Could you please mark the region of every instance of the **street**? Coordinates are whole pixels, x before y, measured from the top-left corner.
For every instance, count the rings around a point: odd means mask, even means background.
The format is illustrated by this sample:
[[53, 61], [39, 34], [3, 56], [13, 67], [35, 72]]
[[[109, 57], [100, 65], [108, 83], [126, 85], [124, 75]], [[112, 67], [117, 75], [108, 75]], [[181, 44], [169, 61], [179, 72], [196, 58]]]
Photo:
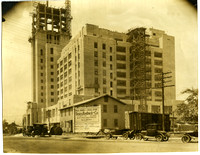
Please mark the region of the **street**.
[[193, 141], [190, 143], [182, 143], [179, 138], [172, 139], [168, 139], [170, 140], [166, 142], [158, 142], [153, 139], [148, 141], [138, 140], [124, 140], [120, 138], [116, 140], [107, 140], [103, 138], [99, 139], [78, 138], [62, 137], [63, 136], [57, 137], [37, 137], [31, 138], [33, 137], [11, 136], [3, 136], [4, 153], [115, 153], [148, 152], [193, 152], [198, 151], [198, 141]]

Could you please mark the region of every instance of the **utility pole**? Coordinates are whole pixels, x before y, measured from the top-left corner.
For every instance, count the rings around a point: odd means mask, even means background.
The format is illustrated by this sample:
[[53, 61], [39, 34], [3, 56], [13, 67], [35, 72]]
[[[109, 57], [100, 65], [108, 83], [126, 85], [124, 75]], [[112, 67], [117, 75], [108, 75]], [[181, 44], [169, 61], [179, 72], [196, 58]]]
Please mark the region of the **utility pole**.
[[164, 93], [164, 88], [167, 87], [172, 87], [176, 85], [165, 85], [165, 83], [171, 82], [171, 80], [167, 81], [166, 81], [163, 79], [172, 78], [172, 76], [164, 76], [173, 72], [167, 72], [163, 73], [162, 71], [161, 85], [162, 91], [162, 128], [164, 132], [165, 130], [165, 112], [164, 108], [165, 110], [164, 104], [165, 106], [164, 102], [165, 100], [164, 96], [165, 98]]

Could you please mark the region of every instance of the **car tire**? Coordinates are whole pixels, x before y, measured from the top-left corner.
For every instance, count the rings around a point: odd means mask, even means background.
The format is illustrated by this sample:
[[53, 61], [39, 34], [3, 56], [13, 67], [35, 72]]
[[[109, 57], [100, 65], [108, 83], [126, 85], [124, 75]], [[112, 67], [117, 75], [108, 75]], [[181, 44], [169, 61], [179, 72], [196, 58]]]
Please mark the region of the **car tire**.
[[183, 143], [189, 143], [191, 140], [190, 136], [186, 135], [184, 135], [181, 139]]
[[106, 134], [106, 137], [104, 137], [108, 140], [112, 137], [111, 134]]
[[123, 135], [123, 139], [126, 140], [129, 138], [128, 135], [128, 133], [124, 133]]
[[159, 142], [163, 141], [163, 136], [161, 135], [157, 135], [156, 138], [157, 141]]
[[137, 140], [142, 140], [143, 138], [142, 134], [138, 134], [136, 137]]

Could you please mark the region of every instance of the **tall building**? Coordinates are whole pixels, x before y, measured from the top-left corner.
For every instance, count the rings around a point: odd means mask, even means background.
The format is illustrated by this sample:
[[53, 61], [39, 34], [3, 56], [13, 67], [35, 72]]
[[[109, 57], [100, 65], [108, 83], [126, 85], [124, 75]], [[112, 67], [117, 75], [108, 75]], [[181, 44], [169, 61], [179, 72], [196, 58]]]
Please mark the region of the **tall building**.
[[129, 62], [129, 49], [131, 44], [126, 41], [128, 36], [124, 33], [115, 32], [108, 30], [100, 28], [97, 26], [88, 24], [82, 28], [78, 35], [71, 40], [63, 49], [60, 57], [58, 61], [57, 79], [58, 81], [57, 87], [58, 89], [58, 102], [60, 105], [69, 106], [76, 102], [81, 101], [81, 95], [84, 99], [106, 94], [108, 94], [116, 98], [123, 99], [128, 99], [130, 95]]
[[[58, 103], [60, 108], [71, 106], [79, 101], [105, 94], [107, 94], [124, 101], [127, 100], [128, 104], [130, 100], [134, 100], [134, 103], [138, 103], [135, 99], [140, 101], [137, 108], [138, 111], [161, 112], [162, 91], [159, 87], [161, 82], [160, 73], [171, 71], [172, 73], [171, 83], [175, 85], [175, 58], [174, 37], [167, 35], [164, 31], [153, 29], [138, 28], [130, 30], [127, 34], [116, 32], [101, 28], [95, 25], [87, 24], [81, 30], [76, 37], [73, 38], [63, 49], [57, 65], [57, 85]], [[175, 87], [170, 87], [165, 89], [166, 100], [169, 100], [168, 105], [172, 105], [172, 100], [175, 100]]]
[[65, 8], [57, 8], [49, 7], [48, 4], [44, 4], [36, 3], [35, 6], [35, 11], [32, 16], [32, 36], [28, 39], [31, 43], [32, 51], [33, 87], [33, 103], [37, 103], [38, 113], [38, 119], [36, 122], [45, 122], [45, 108], [53, 105], [57, 104], [57, 87], [56, 83], [57, 75], [57, 61], [61, 54], [62, 49], [69, 41], [71, 37], [71, 24], [70, 1], [66, 0]]

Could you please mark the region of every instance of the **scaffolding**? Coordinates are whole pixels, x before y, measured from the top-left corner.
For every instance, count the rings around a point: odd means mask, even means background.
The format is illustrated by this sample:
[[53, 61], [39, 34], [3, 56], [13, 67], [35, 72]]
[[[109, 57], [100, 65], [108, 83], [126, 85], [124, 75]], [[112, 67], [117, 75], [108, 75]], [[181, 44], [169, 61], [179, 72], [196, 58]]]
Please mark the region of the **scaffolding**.
[[35, 10], [33, 14], [32, 12], [32, 34], [34, 35], [36, 32], [41, 31], [58, 34], [62, 34], [67, 35], [70, 39], [71, 37], [71, 22], [72, 18], [71, 13], [71, 4], [70, 0], [66, 0], [65, 4], [65, 8], [58, 8], [50, 7], [49, 8], [48, 3], [44, 4], [38, 3], [36, 4], [34, 3]]
[[137, 28], [129, 30], [128, 35], [129, 37], [127, 41], [131, 43], [132, 45], [130, 49], [130, 77], [131, 99], [134, 100], [140, 100], [140, 106], [138, 110], [143, 112], [147, 112], [147, 99], [150, 99], [151, 95], [150, 96], [151, 90], [150, 92], [151, 84], [151, 52], [149, 51], [149, 47], [147, 43], [148, 42], [148, 38], [149, 36], [145, 34], [146, 28], [140, 27], [142, 28]]

